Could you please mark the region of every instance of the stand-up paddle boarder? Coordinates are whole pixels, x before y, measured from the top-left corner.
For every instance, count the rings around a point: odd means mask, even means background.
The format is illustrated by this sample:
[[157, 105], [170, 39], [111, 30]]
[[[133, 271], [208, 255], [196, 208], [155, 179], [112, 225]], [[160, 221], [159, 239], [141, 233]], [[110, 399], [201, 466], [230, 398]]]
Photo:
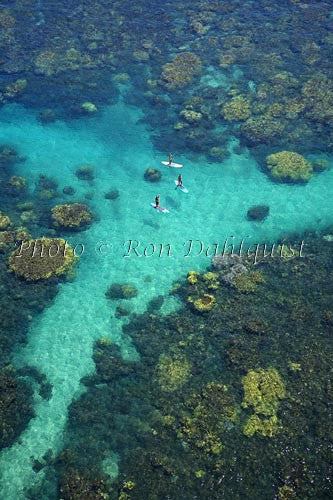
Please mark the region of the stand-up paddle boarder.
[[159, 207], [160, 199], [160, 195], [156, 195], [155, 200], [155, 207], [157, 208]]
[[168, 155], [168, 161], [162, 161], [161, 163], [166, 166], [176, 168], [180, 168], [184, 166], [182, 164], [178, 164], [173, 162], [173, 154], [170, 152]]
[[155, 198], [155, 203], [151, 202], [150, 205], [160, 213], [169, 213], [169, 210], [164, 207], [161, 207], [160, 204], [160, 195], [156, 195]]
[[177, 187], [183, 188], [184, 187], [182, 181], [182, 176], [180, 173], [178, 176], [177, 183], [178, 181]]

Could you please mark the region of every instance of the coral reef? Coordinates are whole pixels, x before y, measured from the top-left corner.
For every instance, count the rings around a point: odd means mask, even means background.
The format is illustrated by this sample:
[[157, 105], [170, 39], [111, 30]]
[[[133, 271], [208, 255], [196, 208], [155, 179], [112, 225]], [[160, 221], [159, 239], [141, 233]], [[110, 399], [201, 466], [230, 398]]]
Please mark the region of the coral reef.
[[29, 421], [34, 415], [32, 407], [32, 392], [26, 383], [19, 379], [13, 369], [9, 368], [2, 368], [0, 371], [0, 449], [11, 445]]
[[[111, 495], [123, 493], [137, 500], [153, 497], [181, 498], [184, 493], [190, 498], [213, 498], [222, 498], [230, 494], [241, 499], [251, 491], [274, 499], [279, 484], [297, 482], [298, 497], [307, 497], [310, 488], [313, 498], [320, 498], [330, 485], [323, 477], [329, 472], [330, 438], [331, 428], [327, 400], [332, 352], [328, 346], [332, 323], [330, 288], [326, 286], [328, 270], [331, 266], [331, 244], [307, 235], [313, 254], [302, 263], [293, 260], [265, 259], [265, 275], [268, 285], [254, 294], [242, 295], [233, 287], [224, 287], [221, 276], [240, 260], [229, 256], [227, 265], [220, 254], [213, 269], [201, 274], [192, 272], [173, 288], [182, 301], [182, 307], [167, 316], [148, 310], [142, 314], [132, 314], [127, 324], [123, 323], [123, 333], [129, 336], [138, 354], [135, 361], [123, 360], [118, 347], [106, 338], [95, 343], [93, 357], [97, 371], [82, 380], [87, 389], [69, 408], [68, 435], [60, 464], [55, 465], [60, 474], [76, 465], [84, 471], [93, 470], [96, 478], [100, 476], [105, 458], [115, 451], [119, 456], [119, 476], [113, 480]], [[187, 301], [189, 294], [198, 299], [216, 281], [220, 282], [214, 292], [218, 305], [206, 316], [198, 315]], [[316, 454], [308, 449], [309, 436], [316, 441]], [[123, 488], [127, 481], [136, 485], [130, 491]], [[253, 271], [245, 259], [248, 275]], [[243, 481], [234, 481], [237, 474]], [[309, 477], [316, 478], [309, 484]]]
[[16, 197], [24, 195], [26, 193], [28, 185], [26, 179], [20, 176], [11, 176], [8, 181], [7, 184], [7, 192], [12, 196]]
[[27, 85], [27, 80], [25, 79], [18, 79], [12, 83], [8, 84], [5, 88], [5, 90], [3, 94], [3, 100], [5, 101], [9, 99], [12, 99], [23, 92], [26, 89]]
[[39, 74], [43, 74], [49, 76], [53, 75], [54, 71], [55, 73], [57, 68], [58, 63], [57, 59], [57, 55], [53, 52], [49, 50], [46, 50], [39, 53], [35, 60], [35, 71]]
[[247, 212], [247, 216], [248, 220], [259, 221], [261, 221], [265, 219], [269, 214], [269, 206], [265, 205], [257, 205], [250, 208], [249, 208]]
[[213, 268], [219, 271], [219, 276], [221, 280], [230, 285], [236, 286], [236, 278], [240, 278], [239, 284], [241, 286], [243, 278], [239, 277], [246, 275], [249, 273], [248, 267], [244, 264], [242, 258], [237, 255], [229, 254], [220, 254], [213, 257], [212, 260], [212, 264]]
[[8, 229], [12, 224], [10, 217], [6, 215], [1, 212], [0, 213], [0, 231], [2, 231]]
[[134, 372], [136, 365], [135, 363], [123, 363], [119, 347], [113, 343], [108, 339], [100, 339], [96, 342], [93, 356], [96, 366], [96, 374], [94, 377], [94, 383], [105, 383], [117, 380]]
[[322, 172], [328, 170], [330, 167], [329, 161], [325, 159], [318, 159], [314, 161], [312, 165], [313, 167], [314, 172]]
[[190, 297], [188, 299], [189, 302], [193, 304], [193, 306], [194, 310], [200, 313], [202, 313], [209, 312], [216, 304], [216, 300], [214, 296], [210, 294], [203, 294], [202, 296], [194, 300]]
[[306, 106], [305, 111], [305, 115], [314, 122], [326, 124], [330, 123], [333, 117], [333, 79], [329, 79], [324, 73], [318, 72], [303, 84], [301, 91]]
[[277, 370], [273, 368], [269, 368], [266, 370], [260, 369], [256, 371], [250, 370], [242, 381], [243, 385], [244, 395], [242, 406], [246, 408], [252, 407], [255, 413], [249, 417], [243, 429], [245, 436], [251, 436], [257, 432], [261, 435], [271, 437], [279, 430], [280, 426], [277, 416], [279, 404], [279, 400], [285, 398], [286, 394], [284, 384]]
[[76, 170], [75, 175], [79, 178], [77, 179], [83, 180], [90, 181], [94, 180], [95, 174], [95, 169], [93, 166], [89, 165], [83, 165]]
[[215, 273], [210, 271], [203, 274], [202, 277], [208, 289], [216, 289], [218, 288], [220, 284], [218, 280], [218, 273]]
[[71, 186], [65, 186], [62, 191], [66, 195], [71, 196], [75, 194], [75, 189]]
[[93, 221], [93, 216], [88, 206], [83, 204], [77, 203], [71, 204], [57, 205], [51, 209], [53, 225], [62, 229], [80, 230], [85, 228], [90, 225]]
[[295, 182], [299, 181], [304, 182], [308, 181], [311, 177], [313, 172], [312, 164], [306, 160], [303, 156], [297, 153], [288, 151], [282, 151], [270, 155], [266, 157], [267, 168], [274, 179], [285, 181], [290, 181]]
[[56, 120], [56, 116], [55, 112], [51, 109], [46, 109], [40, 113], [39, 116], [39, 121], [44, 125], [55, 122]]
[[[280, 487], [278, 493], [278, 500], [292, 500], [297, 498], [295, 490], [291, 487], [287, 485], [283, 485], [285, 486]], [[296, 0], [290, 0], [293, 1], [298, 1]]]
[[159, 359], [156, 369], [157, 373], [157, 379], [160, 386], [162, 390], [168, 392], [172, 392], [182, 387], [189, 379], [191, 375], [191, 365], [186, 359], [183, 355], [179, 354], [171, 356], [162, 354]]
[[44, 175], [40, 174], [38, 178], [38, 180], [36, 184], [36, 194], [39, 200], [44, 200], [42, 201], [50, 200], [58, 196], [57, 195], [58, 182], [54, 179]]
[[86, 500], [106, 500], [110, 497], [107, 493], [107, 488], [105, 482], [101, 479], [92, 475], [88, 476], [79, 471], [74, 469], [69, 469], [62, 478], [60, 487], [61, 497], [65, 500], [82, 500], [83, 498]]
[[119, 196], [119, 191], [117, 189], [113, 189], [105, 193], [104, 198], [108, 200], [116, 200]]
[[18, 162], [24, 161], [24, 158], [19, 156], [18, 152], [13, 147], [6, 145], [1, 145], [0, 148], [0, 167], [6, 167], [11, 166]]
[[225, 120], [230, 121], [244, 121], [248, 119], [251, 114], [250, 103], [249, 99], [242, 96], [235, 96], [228, 102], [223, 106], [222, 110], [222, 114]]
[[57, 238], [40, 238], [23, 241], [19, 248], [12, 253], [9, 259], [9, 268], [14, 272], [16, 276], [23, 278], [28, 281], [34, 281], [56, 277], [67, 274], [72, 270], [73, 266], [77, 259], [72, 248], [65, 240]]
[[212, 381], [205, 386], [197, 393], [192, 394], [190, 398], [185, 403], [186, 409], [190, 411], [190, 416], [186, 415], [182, 416], [180, 425], [172, 419], [171, 423], [175, 428], [178, 438], [184, 439], [198, 449], [214, 455], [219, 455], [223, 449], [223, 444], [221, 441], [221, 436], [229, 422], [236, 422], [238, 412], [232, 397], [229, 394], [227, 386]]
[[162, 175], [160, 171], [151, 167], [148, 167], [145, 172], [144, 175], [144, 179], [149, 182], [157, 182], [161, 180]]
[[91, 114], [95, 114], [98, 110], [95, 104], [90, 102], [85, 102], [81, 104], [81, 108], [83, 112], [89, 115]]
[[208, 157], [209, 159], [217, 162], [221, 162], [226, 159], [229, 155], [229, 153], [227, 149], [225, 148], [214, 146], [210, 148], [208, 152]]
[[18, 244], [27, 239], [31, 238], [29, 232], [23, 227], [19, 227], [14, 230], [8, 230], [0, 231], [0, 251], [5, 252], [9, 250], [13, 250]]
[[243, 432], [245, 436], [251, 437], [256, 433], [260, 434], [265, 437], [272, 437], [279, 431], [280, 427], [277, 416], [275, 414], [267, 418], [260, 418], [255, 414], [249, 417], [245, 424], [243, 428]]
[[166, 88], [170, 90], [176, 90], [181, 89], [190, 83], [195, 75], [201, 71], [201, 63], [200, 59], [196, 54], [189, 52], [183, 52], [175, 56], [171, 63], [167, 63], [163, 66], [162, 76], [161, 74], [162, 81]]
[[0, 231], [0, 252], [2, 252], [14, 247], [15, 243], [15, 240], [14, 235], [12, 231]]
[[122, 318], [129, 315], [130, 313], [130, 311], [128, 309], [121, 306], [117, 306], [115, 312], [115, 316], [117, 319]]
[[256, 414], [267, 416], [275, 414], [278, 408], [279, 400], [285, 398], [285, 388], [281, 378], [277, 370], [273, 368], [269, 368], [266, 370], [261, 369], [256, 371], [252, 370], [248, 372], [246, 376], [242, 380], [244, 392], [244, 396], [242, 404], [243, 408], [253, 407]]
[[202, 113], [189, 109], [185, 109], [180, 112], [180, 116], [181, 116], [189, 123], [194, 124], [199, 122], [202, 118]]
[[201, 274], [195, 271], [189, 271], [187, 277], [187, 281], [192, 284], [196, 284], [200, 275]]
[[161, 295], [155, 297], [149, 301], [147, 307], [147, 311], [150, 312], [155, 313], [160, 310], [164, 302], [164, 297]]
[[114, 283], [109, 287], [105, 294], [107, 298], [112, 300], [123, 299], [130, 299], [136, 296], [138, 292], [137, 293], [137, 289], [133, 286], [129, 284], [124, 284]]
[[284, 123], [267, 115], [260, 115], [256, 117], [250, 117], [241, 125], [240, 130], [242, 137], [247, 145], [251, 146], [255, 146], [261, 144], [269, 144], [273, 142], [273, 140], [281, 135], [284, 129]]
[[247, 273], [237, 273], [234, 279], [233, 283], [235, 287], [239, 292], [248, 293], [256, 291], [258, 283], [264, 283], [265, 279], [263, 275], [260, 271], [252, 271]]
[[1, 9], [0, 14], [0, 24], [1, 28], [12, 28], [15, 24], [15, 17], [14, 17], [11, 15], [9, 10]]

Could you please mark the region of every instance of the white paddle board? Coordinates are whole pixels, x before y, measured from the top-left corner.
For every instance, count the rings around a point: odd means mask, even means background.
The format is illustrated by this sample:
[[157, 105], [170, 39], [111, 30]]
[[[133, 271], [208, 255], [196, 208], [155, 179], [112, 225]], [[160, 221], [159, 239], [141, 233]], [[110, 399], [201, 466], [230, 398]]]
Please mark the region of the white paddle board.
[[178, 180], [176, 180], [174, 181], [176, 185], [182, 192], [187, 193], [189, 192], [187, 188], [183, 187], [185, 186], [180, 187], [178, 183]]
[[169, 213], [169, 210], [163, 207], [159, 207], [161, 206], [156, 207], [156, 204], [151, 202], [150, 205], [158, 211], [162, 213]]
[[168, 161], [162, 161], [161, 163], [164, 165], [175, 168], [182, 168], [183, 166], [182, 164], [172, 163], [170, 165]]

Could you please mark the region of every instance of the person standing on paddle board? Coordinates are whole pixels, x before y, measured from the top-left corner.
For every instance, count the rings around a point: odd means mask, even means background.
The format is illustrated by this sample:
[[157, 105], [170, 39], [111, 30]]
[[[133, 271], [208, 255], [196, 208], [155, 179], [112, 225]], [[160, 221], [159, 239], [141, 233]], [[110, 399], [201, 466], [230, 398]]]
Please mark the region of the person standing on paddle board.
[[160, 199], [160, 195], [156, 195], [155, 200], [155, 208], [158, 208], [159, 207]]
[[171, 166], [173, 161], [173, 154], [171, 153], [169, 153], [169, 166]]
[[182, 181], [182, 176], [180, 173], [178, 176], [177, 182], [178, 180], [178, 187], [182, 188], [184, 187]]

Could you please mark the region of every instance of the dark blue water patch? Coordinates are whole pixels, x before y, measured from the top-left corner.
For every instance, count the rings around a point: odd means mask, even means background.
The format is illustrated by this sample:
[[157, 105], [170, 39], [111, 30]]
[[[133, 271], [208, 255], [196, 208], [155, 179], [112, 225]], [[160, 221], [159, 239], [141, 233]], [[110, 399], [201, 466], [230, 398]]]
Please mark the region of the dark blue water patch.
[[57, 119], [76, 118], [82, 118], [84, 114], [81, 106], [84, 102], [88, 102], [92, 101], [96, 106], [115, 103], [119, 95], [119, 91], [112, 82], [109, 75], [98, 72], [83, 70], [79, 72], [75, 73], [63, 73], [52, 78], [45, 79], [43, 76], [32, 76], [30, 82], [31, 87], [36, 90], [21, 96], [20, 102], [32, 108], [36, 108], [42, 112], [44, 109], [52, 109]]

